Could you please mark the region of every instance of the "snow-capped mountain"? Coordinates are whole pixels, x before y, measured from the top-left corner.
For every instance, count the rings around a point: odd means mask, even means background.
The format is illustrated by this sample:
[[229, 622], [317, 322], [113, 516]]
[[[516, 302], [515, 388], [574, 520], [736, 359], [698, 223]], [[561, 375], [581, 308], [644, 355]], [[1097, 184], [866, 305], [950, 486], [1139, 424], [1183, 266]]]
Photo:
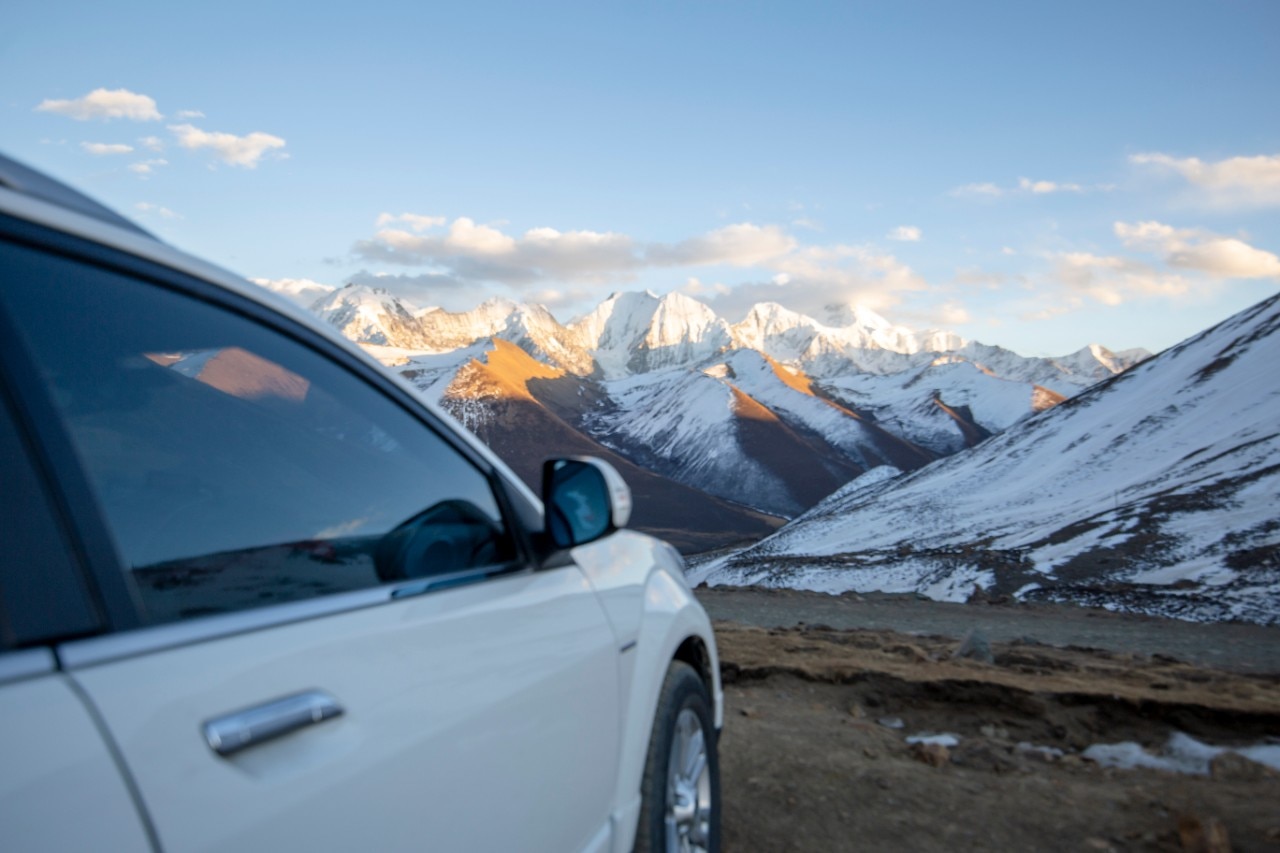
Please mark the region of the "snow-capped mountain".
[[954, 356], [969, 361], [993, 374], [1009, 380], [1032, 383], [1066, 396], [1071, 395], [1095, 383], [1120, 373], [1150, 357], [1151, 353], [1143, 349], [1131, 349], [1115, 352], [1097, 344], [1091, 344], [1071, 354], [1053, 358], [1026, 358], [1006, 349], [974, 342], [967, 342], [953, 351]]
[[829, 378], [821, 386], [827, 396], [874, 419], [883, 429], [941, 455], [946, 455], [975, 444], [1028, 416], [1062, 402], [1063, 396], [1039, 385], [1002, 378], [974, 363], [955, 356], [939, 356], [926, 366], [907, 370], [897, 374], [850, 373]]
[[[682, 294], [615, 293], [583, 317], [563, 325], [544, 307], [494, 299], [462, 313], [414, 306], [383, 289], [349, 285], [318, 298], [312, 309], [414, 382], [427, 395], [471, 417], [496, 399], [490, 394], [467, 406], [464, 372], [504, 341], [577, 381], [575, 394], [563, 394], [564, 384], [533, 376], [528, 393], [570, 429], [673, 481], [767, 513], [792, 518], [853, 477], [882, 464], [910, 470], [975, 443], [1062, 399], [1061, 395], [1025, 378], [1009, 379], [1000, 372], [1047, 376], [1068, 389], [1094, 381], [1083, 372], [1122, 368], [1119, 357], [1106, 361], [1029, 359], [938, 331], [916, 333], [857, 306], [830, 306], [821, 322], [773, 303], [758, 304], [738, 324], [730, 324], [707, 305]], [[974, 354], [997, 367], [977, 363]]]
[[533, 359], [523, 349], [498, 338], [492, 347], [470, 359], [454, 376], [441, 395], [440, 404], [490, 446], [535, 490], [540, 486], [542, 460], [552, 455], [593, 455], [607, 460], [620, 471], [631, 487], [635, 499], [631, 526], [662, 536], [680, 549], [691, 553], [756, 539], [776, 529], [781, 520], [724, 501], [702, 490], [685, 485], [639, 465], [595, 441], [559, 416], [557, 410], [565, 399], [592, 398], [592, 382]]
[[904, 475], [883, 466], [863, 475], [752, 549], [702, 566], [696, 575], [713, 583], [762, 584], [829, 590], [917, 591], [940, 599], [963, 600], [978, 586], [990, 592], [1034, 599], [1082, 601], [1119, 609], [1201, 619], [1241, 619], [1265, 623], [1280, 622], [1280, 388], [1275, 371], [1280, 359], [1280, 296], [1275, 296], [1051, 409], [1016, 424], [982, 444]]
[[691, 365], [731, 345], [729, 325], [704, 304], [679, 293], [670, 293], [660, 297], [647, 292], [614, 293], [590, 313], [568, 325], [580, 345], [593, 356], [606, 379], [615, 379], [669, 367]]
[[758, 350], [783, 363], [801, 365], [813, 376], [824, 376], [844, 372], [852, 365], [863, 371], [890, 373], [905, 369], [919, 361], [910, 357], [922, 353], [946, 352], [959, 349], [967, 343], [955, 334], [932, 330], [920, 334], [893, 324], [874, 312], [860, 306], [828, 306], [823, 321], [793, 312], [776, 303], [759, 303], [751, 309], [744, 320], [731, 327], [737, 346]]
[[729, 349], [751, 349], [818, 379], [857, 373], [892, 375], [929, 366], [941, 355], [972, 363], [1004, 379], [1043, 386], [1065, 396], [1134, 365], [1150, 354], [1140, 349], [1115, 353], [1095, 344], [1059, 359], [1034, 358], [964, 339], [952, 333], [935, 330], [916, 332], [893, 324], [868, 309], [855, 306], [830, 306], [823, 322], [773, 303], [757, 304], [740, 323], [731, 324], [705, 304], [679, 293], [626, 292], [613, 294], [592, 311], [568, 324], [560, 324], [547, 309], [494, 298], [469, 311], [453, 313], [437, 308], [419, 308], [381, 288], [351, 284], [323, 295], [311, 308], [357, 342], [436, 352], [466, 346], [494, 336], [516, 343], [536, 357], [581, 375], [596, 374], [610, 380], [672, 367], [692, 367]]
[[[416, 309], [384, 289], [352, 285], [348, 285], [321, 296], [310, 307], [324, 321], [333, 325], [347, 338], [362, 343], [424, 349], [438, 348], [418, 320], [424, 309]], [[437, 310], [429, 307], [426, 312]]]

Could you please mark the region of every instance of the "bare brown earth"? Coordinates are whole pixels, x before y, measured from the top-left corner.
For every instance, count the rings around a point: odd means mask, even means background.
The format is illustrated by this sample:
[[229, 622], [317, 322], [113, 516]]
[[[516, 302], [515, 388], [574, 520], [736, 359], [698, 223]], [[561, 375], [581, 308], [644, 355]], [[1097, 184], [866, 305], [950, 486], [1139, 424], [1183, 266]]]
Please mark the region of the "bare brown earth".
[[[716, 621], [727, 706], [721, 745], [724, 841], [728, 851], [1046, 851], [1133, 850], [1280, 851], [1280, 775], [1237, 757], [1217, 760], [1212, 776], [1189, 776], [1160, 771], [1103, 769], [1079, 756], [1090, 744], [1135, 741], [1156, 751], [1176, 730], [1216, 746], [1245, 746], [1280, 737], [1280, 629], [1246, 625], [1199, 625], [1052, 605], [942, 605], [905, 596], [834, 596], [769, 590], [700, 589], [697, 594]], [[955, 655], [963, 636], [975, 628], [990, 642], [991, 662]], [[957, 747], [911, 747], [906, 736], [946, 732], [960, 737]], [[1059, 749], [1061, 758], [1020, 749], [1019, 743]], [[1207, 653], [1229, 649], [1229, 659]]]

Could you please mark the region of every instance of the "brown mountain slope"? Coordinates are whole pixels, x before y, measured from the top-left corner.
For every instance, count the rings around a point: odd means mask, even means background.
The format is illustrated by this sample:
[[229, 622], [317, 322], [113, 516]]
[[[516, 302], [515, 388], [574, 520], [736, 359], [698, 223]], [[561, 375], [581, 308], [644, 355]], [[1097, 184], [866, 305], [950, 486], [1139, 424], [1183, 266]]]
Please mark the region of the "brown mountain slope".
[[733, 393], [738, 440], [744, 453], [764, 466], [781, 481], [793, 498], [799, 510], [807, 509], [852, 479], [860, 475], [863, 470], [820, 437], [803, 435], [783, 421], [772, 411], [735, 386], [729, 385]]
[[[741, 470], [726, 471], [709, 468], [705, 458], [671, 460], [653, 453], [651, 448], [615, 435], [605, 439], [614, 449], [647, 470], [706, 491], [728, 501], [794, 517], [864, 471], [860, 466], [816, 432], [791, 421], [728, 381], [734, 417], [722, 439], [736, 445], [742, 455], [763, 469], [753, 477]], [[568, 425], [579, 425], [613, 401], [595, 380], [570, 374], [548, 375], [544, 371], [524, 382], [530, 395]], [[512, 364], [512, 355], [506, 350], [494, 353], [488, 360], [490, 367]]]
[[588, 455], [600, 457], [616, 467], [631, 487], [635, 504], [631, 527], [663, 538], [687, 554], [760, 538], [780, 526], [782, 520], [731, 504], [638, 467], [580, 432], [537, 401], [529, 392], [528, 381], [561, 377], [562, 372], [538, 362], [513, 345], [498, 339], [484, 362], [473, 360], [460, 370], [442, 399], [442, 405], [474, 432], [536, 491], [540, 486], [542, 461], [551, 456]]

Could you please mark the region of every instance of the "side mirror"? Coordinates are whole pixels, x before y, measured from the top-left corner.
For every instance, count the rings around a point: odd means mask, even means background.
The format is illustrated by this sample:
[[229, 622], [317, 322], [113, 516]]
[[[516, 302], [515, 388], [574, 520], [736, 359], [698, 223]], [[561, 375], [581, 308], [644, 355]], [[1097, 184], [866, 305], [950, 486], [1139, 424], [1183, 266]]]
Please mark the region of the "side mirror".
[[609, 463], [590, 457], [572, 457], [546, 460], [543, 467], [543, 500], [546, 516], [546, 534], [556, 548], [564, 549], [594, 541], [627, 524], [632, 508], [631, 491], [621, 476]]

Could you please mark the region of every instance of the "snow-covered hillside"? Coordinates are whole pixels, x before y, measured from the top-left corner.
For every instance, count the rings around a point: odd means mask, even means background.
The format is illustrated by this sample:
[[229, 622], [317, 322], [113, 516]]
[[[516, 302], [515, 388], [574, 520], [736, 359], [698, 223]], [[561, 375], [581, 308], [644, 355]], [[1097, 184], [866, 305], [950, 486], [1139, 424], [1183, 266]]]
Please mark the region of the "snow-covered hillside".
[[1280, 622], [1280, 492], [1280, 299], [1279, 295], [977, 446], [900, 477], [883, 467], [864, 475], [750, 550], [700, 566], [696, 577], [715, 583], [779, 585], [822, 590], [916, 591], [940, 599], [963, 600], [978, 586], [993, 594], [1095, 603], [1113, 608], [1199, 619], [1238, 619], [1267, 623]]

